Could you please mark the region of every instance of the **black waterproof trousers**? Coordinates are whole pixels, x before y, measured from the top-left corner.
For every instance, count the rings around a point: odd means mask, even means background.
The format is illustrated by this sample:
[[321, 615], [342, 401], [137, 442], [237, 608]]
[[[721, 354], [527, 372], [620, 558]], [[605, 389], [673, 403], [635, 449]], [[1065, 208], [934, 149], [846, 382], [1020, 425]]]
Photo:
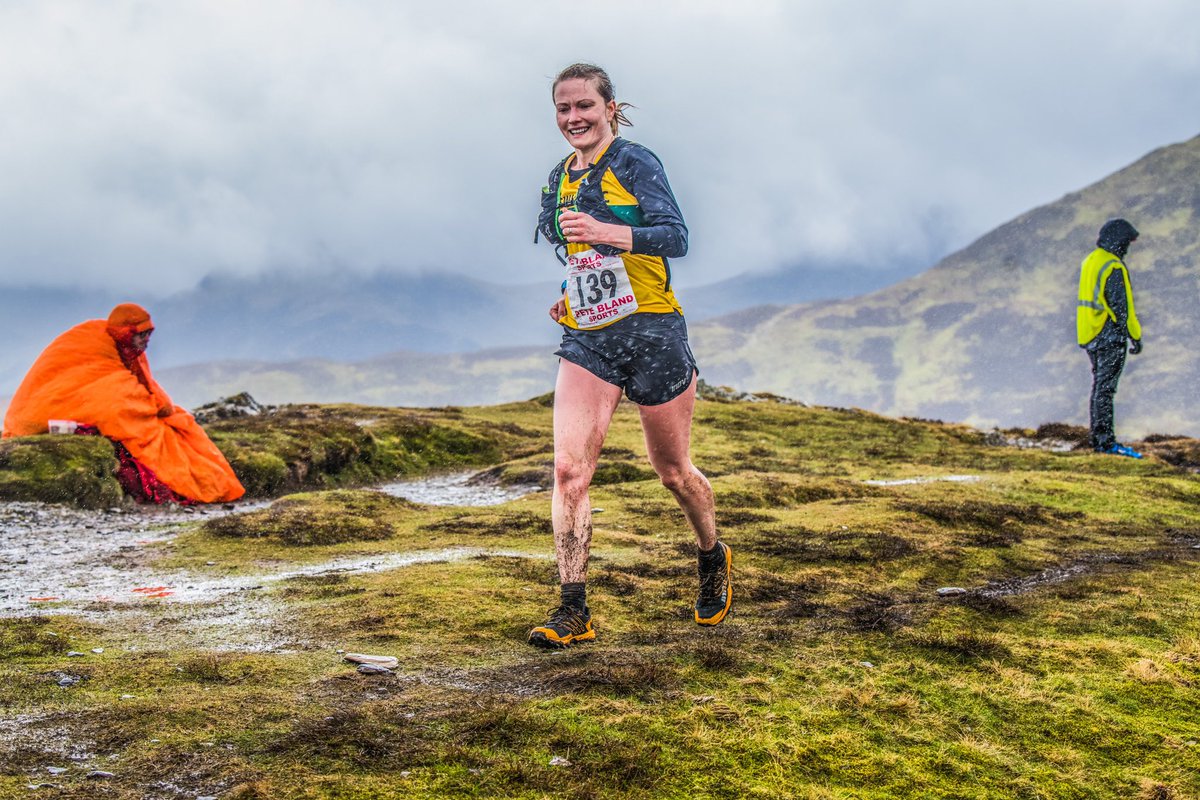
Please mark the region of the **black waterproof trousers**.
[[1126, 341], [1120, 341], [1101, 345], [1088, 351], [1092, 366], [1093, 380], [1090, 403], [1090, 438], [1092, 447], [1097, 450], [1106, 450], [1116, 443], [1114, 432], [1114, 399], [1119, 379], [1126, 361]]

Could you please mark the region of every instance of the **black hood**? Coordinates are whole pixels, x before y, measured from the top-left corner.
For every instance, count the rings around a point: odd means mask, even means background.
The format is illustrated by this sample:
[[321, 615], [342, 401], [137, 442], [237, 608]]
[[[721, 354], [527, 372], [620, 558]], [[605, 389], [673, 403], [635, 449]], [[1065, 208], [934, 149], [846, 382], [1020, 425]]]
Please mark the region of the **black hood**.
[[1097, 246], [1122, 258], [1127, 252], [1129, 245], [1138, 238], [1139, 234], [1132, 224], [1125, 220], [1118, 218], [1106, 222], [1100, 230], [1097, 242]]

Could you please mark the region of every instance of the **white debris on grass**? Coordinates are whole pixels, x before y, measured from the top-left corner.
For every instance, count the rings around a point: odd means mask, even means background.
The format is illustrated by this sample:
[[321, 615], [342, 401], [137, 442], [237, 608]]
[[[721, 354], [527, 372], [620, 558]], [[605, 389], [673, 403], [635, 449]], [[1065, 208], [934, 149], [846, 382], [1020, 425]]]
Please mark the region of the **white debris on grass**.
[[864, 481], [867, 485], [880, 486], [891, 486], [914, 485], [936, 482], [972, 483], [983, 480], [982, 476], [974, 475], [948, 475], [946, 476], [930, 476], [901, 479], [888, 479], [868, 480]]

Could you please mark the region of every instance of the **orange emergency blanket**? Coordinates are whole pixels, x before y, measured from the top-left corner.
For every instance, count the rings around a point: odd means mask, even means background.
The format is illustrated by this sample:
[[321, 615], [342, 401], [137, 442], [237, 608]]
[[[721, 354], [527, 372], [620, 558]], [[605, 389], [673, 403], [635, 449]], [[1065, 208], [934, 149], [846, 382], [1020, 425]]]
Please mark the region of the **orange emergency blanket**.
[[49, 419], [63, 419], [96, 426], [105, 437], [121, 442], [138, 461], [151, 469], [160, 481], [182, 497], [206, 503], [236, 500], [245, 492], [226, 459], [187, 410], [175, 406], [152, 377], [144, 353], [126, 365], [105, 320], [91, 320], [74, 327], [57, 337], [38, 357], [10, 402], [3, 424], [3, 438], [47, 433]]

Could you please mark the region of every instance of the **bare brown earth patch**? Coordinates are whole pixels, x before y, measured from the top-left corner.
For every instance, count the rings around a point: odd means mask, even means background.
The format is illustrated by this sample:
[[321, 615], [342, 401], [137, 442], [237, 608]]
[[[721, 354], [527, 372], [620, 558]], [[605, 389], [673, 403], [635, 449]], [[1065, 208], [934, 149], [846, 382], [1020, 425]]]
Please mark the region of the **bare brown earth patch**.
[[753, 553], [784, 558], [801, 563], [835, 562], [858, 563], [892, 560], [912, 555], [916, 552], [915, 544], [899, 535], [876, 531], [839, 530], [818, 532], [800, 528], [787, 531], [761, 533], [739, 539], [740, 546]]

